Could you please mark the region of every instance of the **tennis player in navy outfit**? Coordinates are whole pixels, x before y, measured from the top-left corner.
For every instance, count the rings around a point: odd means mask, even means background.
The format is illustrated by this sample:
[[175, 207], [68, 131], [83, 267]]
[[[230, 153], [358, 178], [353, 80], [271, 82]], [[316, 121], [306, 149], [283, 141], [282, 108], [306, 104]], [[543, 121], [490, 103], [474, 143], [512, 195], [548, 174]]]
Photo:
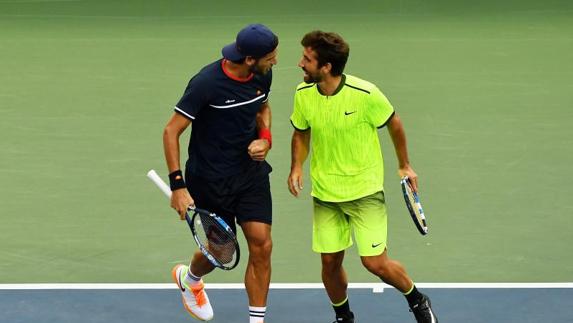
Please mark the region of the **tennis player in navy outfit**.
[[[235, 221], [240, 225], [248, 244], [249, 255], [245, 278], [245, 285], [249, 300], [250, 323], [260, 323], [264, 321], [271, 268], [270, 258], [272, 247], [271, 234], [272, 212], [269, 174], [272, 169], [265, 159], [272, 145], [269, 97], [272, 80], [272, 66], [277, 63], [278, 37], [264, 25], [254, 24], [242, 29], [238, 34], [235, 42], [222, 48], [222, 58], [204, 67], [190, 81], [171, 118], [164, 129], [163, 140], [172, 193], [171, 206], [179, 213], [182, 220], [188, 206], [193, 205], [217, 213], [236, 231]], [[172, 269], [173, 278], [181, 291], [185, 308], [196, 319], [207, 321], [213, 318], [213, 310], [204, 289], [202, 277], [215, 268], [200, 251], [196, 251], [189, 266], [179, 264]], [[185, 166], [185, 174], [181, 171], [179, 137], [190, 124], [192, 128], [188, 149], [188, 159]]]

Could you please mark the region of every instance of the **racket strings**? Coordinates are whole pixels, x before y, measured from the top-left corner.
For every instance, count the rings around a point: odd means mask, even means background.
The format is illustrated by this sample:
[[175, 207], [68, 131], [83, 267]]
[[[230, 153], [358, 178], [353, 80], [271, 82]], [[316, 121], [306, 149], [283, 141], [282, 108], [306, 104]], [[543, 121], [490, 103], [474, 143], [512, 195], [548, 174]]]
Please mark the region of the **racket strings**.
[[413, 208], [414, 213], [419, 217], [420, 213], [419, 209], [417, 205], [417, 202], [413, 194], [413, 192], [408, 189], [408, 197], [409, 201]]
[[414, 221], [416, 226], [421, 234], [424, 235], [428, 232], [426, 219], [418, 196], [413, 191], [410, 183], [408, 178], [403, 178], [401, 182], [402, 188], [404, 195], [406, 205], [411, 216]]
[[414, 212], [419, 221], [423, 222], [424, 226], [425, 224], [425, 218], [422, 212], [421, 211], [421, 207], [419, 202], [414, 195], [414, 192], [409, 187], [407, 188], [408, 194], [408, 198]]
[[234, 236], [223, 228], [213, 216], [200, 213], [196, 221], [200, 222], [199, 226], [203, 228], [203, 230], [197, 230], [198, 237], [201, 243], [216, 260], [222, 264], [230, 264], [234, 262], [236, 258], [236, 249]]

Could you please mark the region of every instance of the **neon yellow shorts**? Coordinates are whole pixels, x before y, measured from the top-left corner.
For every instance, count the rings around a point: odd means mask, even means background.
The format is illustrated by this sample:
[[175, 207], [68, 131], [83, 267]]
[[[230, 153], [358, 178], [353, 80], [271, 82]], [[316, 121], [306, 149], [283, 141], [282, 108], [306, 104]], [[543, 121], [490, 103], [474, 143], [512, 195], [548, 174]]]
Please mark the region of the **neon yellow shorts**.
[[314, 198], [313, 203], [314, 207], [313, 222], [313, 251], [320, 253], [332, 253], [347, 249], [352, 246], [351, 229], [354, 234], [360, 256], [374, 256], [382, 254], [386, 248], [387, 234], [387, 215], [384, 196], [383, 192], [378, 192], [371, 195], [352, 201], [342, 202], [327, 202]]

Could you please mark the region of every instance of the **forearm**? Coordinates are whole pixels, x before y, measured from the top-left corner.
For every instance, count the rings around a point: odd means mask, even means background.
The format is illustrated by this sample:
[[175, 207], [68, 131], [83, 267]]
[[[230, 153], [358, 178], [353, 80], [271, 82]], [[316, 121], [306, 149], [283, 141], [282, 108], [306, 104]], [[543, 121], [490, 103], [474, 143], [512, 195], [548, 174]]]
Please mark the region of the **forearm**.
[[271, 118], [272, 118], [270, 106], [267, 102], [262, 105], [258, 113], [256, 118], [257, 128], [258, 130], [265, 129], [270, 129], [271, 127]]
[[163, 140], [164, 152], [165, 158], [169, 172], [170, 173], [180, 169], [180, 157], [179, 134], [172, 129], [169, 129], [169, 127], [166, 127], [163, 134]]
[[400, 168], [403, 168], [409, 165], [409, 160], [407, 148], [407, 144], [405, 132], [401, 121], [398, 115], [396, 113], [390, 121], [388, 125], [388, 130], [393, 143], [399, 165]]
[[301, 168], [309, 154], [310, 142], [310, 130], [304, 132], [295, 130], [292, 137], [291, 146], [291, 169], [296, 168]]
[[186, 184], [181, 173], [176, 171], [180, 171], [180, 163], [179, 140], [180, 136], [190, 123], [190, 121], [184, 117], [175, 113], [169, 121], [164, 129], [163, 136], [164, 153], [169, 173], [170, 187], [172, 191], [171, 199], [171, 207], [175, 209], [179, 214], [181, 220], [185, 220], [188, 207], [194, 205], [194, 201], [190, 195], [186, 188]]
[[189, 125], [190, 121], [181, 116], [177, 114], [174, 114], [165, 127], [163, 133], [163, 140], [164, 154], [168, 169], [170, 173], [180, 169], [180, 148], [179, 139], [181, 135], [184, 131]]

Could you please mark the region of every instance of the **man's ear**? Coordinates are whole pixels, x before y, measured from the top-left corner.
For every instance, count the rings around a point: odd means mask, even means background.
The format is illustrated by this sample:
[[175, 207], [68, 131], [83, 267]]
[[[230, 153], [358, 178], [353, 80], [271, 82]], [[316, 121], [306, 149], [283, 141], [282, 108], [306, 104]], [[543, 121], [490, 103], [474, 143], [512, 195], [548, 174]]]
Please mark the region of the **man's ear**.
[[245, 63], [249, 66], [251, 67], [255, 65], [257, 60], [254, 58], [250, 56], [247, 56], [245, 59]]
[[330, 73], [332, 69], [332, 65], [331, 63], [328, 63], [324, 64], [321, 68], [321, 69], [324, 74], [330, 74]]

